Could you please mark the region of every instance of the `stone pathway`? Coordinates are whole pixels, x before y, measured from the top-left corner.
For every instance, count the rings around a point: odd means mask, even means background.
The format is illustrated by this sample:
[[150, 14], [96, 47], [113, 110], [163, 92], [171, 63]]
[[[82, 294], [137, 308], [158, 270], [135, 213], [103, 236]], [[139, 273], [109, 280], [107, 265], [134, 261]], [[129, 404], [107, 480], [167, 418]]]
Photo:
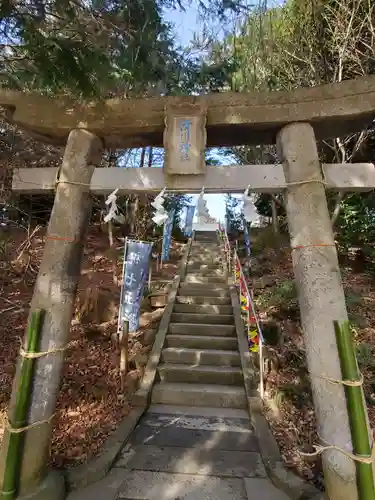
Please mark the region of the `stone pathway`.
[[289, 500], [287, 496], [272, 485], [268, 478], [245, 410], [193, 407], [152, 405], [138, 425], [130, 441], [125, 447], [111, 472], [104, 480], [69, 495], [68, 500]]
[[152, 392], [152, 404], [141, 420], [110, 473], [104, 480], [70, 496], [68, 500], [287, 500], [287, 496], [272, 485], [267, 476], [250, 423], [235, 322], [226, 271], [223, 267], [223, 254], [215, 234], [196, 233], [196, 241], [192, 243], [184, 277], [180, 284], [157, 370], [157, 377]]

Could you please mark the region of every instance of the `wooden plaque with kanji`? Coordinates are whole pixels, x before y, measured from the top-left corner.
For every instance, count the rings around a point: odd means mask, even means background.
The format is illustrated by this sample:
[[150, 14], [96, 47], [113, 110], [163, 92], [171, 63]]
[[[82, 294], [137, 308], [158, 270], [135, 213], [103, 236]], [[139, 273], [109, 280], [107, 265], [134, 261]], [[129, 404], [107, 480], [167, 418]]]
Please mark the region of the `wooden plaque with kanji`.
[[166, 175], [201, 175], [205, 173], [206, 122], [206, 109], [200, 106], [188, 105], [179, 106], [177, 105], [171, 105], [166, 108], [164, 139], [165, 155], [164, 167]]

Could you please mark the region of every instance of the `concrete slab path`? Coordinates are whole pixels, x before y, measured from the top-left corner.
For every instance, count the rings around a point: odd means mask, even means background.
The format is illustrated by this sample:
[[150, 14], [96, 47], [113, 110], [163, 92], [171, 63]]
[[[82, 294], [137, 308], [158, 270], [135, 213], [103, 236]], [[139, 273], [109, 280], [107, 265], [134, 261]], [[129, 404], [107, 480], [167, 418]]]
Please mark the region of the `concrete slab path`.
[[124, 448], [113, 469], [105, 479], [86, 488], [68, 495], [68, 500], [288, 500], [287, 496], [273, 485], [268, 478], [245, 410], [157, 405], [153, 405], [140, 421], [130, 441]]
[[164, 344], [161, 348], [156, 380], [152, 389], [151, 405], [139, 423], [108, 476], [104, 480], [69, 495], [68, 500], [288, 500], [287, 496], [273, 485], [268, 478], [249, 417], [237, 335], [226, 272], [223, 264], [216, 264], [215, 259], [223, 262], [222, 249], [214, 232], [196, 232], [196, 240], [191, 246], [187, 262], [187, 271], [179, 287]]

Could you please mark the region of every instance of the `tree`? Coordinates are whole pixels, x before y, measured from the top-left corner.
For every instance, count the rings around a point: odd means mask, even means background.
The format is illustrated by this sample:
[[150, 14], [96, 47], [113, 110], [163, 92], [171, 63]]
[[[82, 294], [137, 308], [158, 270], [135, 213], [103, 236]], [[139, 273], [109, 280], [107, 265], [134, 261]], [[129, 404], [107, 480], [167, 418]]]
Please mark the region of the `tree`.
[[241, 214], [239, 208], [240, 200], [229, 194], [225, 194], [225, 199], [226, 212], [227, 232], [230, 233], [236, 233], [241, 229], [242, 225], [242, 221]]
[[[190, 2], [183, 0], [95, 0], [88, 2], [72, 0], [53, 0], [46, 2], [32, 0], [26, 3], [5, 1], [0, 4], [0, 34], [2, 42], [0, 49], [0, 60], [2, 64], [1, 85], [18, 89], [29, 88], [52, 93], [66, 91], [85, 97], [91, 96], [126, 95], [157, 87], [161, 83], [168, 88], [174, 83], [181, 57], [173, 47], [173, 37], [170, 25], [163, 21], [163, 9], [184, 9]], [[224, 18], [227, 11], [240, 11], [243, 7], [241, 1], [218, 0], [209, 3], [199, 0], [201, 16], [218, 15]]]
[[[233, 87], [242, 91], [290, 89], [340, 81], [374, 73], [375, 4], [368, 1], [334, 0], [302, 2], [298, 0], [287, 0], [283, 6], [267, 11], [256, 11], [252, 12], [233, 41], [231, 56], [239, 60], [238, 71], [233, 77]], [[328, 252], [324, 257], [318, 252], [314, 255], [316, 267], [302, 252], [294, 257], [294, 266], [299, 272], [296, 277], [299, 282], [301, 311], [306, 335], [306, 348], [309, 367], [312, 373], [312, 385], [318, 423], [323, 439], [343, 447], [350, 438], [350, 430], [345, 412], [343, 387], [320, 388], [313, 376], [321, 377], [321, 373], [314, 373], [314, 362], [325, 373], [332, 367], [339, 371], [338, 353], [333, 348], [335, 340], [331, 319], [336, 297], [342, 296], [337, 301], [335, 314], [344, 318], [346, 314], [344, 298], [338, 276], [336, 256], [332, 254], [332, 273], [324, 267], [329, 260]], [[374, 193], [365, 196], [352, 195], [343, 200], [341, 196], [328, 199], [340, 230], [337, 238], [347, 240], [350, 246], [356, 241], [361, 244], [369, 242], [367, 234], [372, 238], [375, 226]], [[374, 130], [370, 128], [360, 133], [319, 143], [320, 160], [328, 162], [354, 162], [360, 159], [370, 161], [374, 156]], [[353, 463], [333, 453], [322, 456], [323, 460], [327, 491], [329, 498], [357, 498]], [[320, 305], [322, 317], [327, 317], [326, 340], [322, 334], [321, 341], [332, 347], [331, 351], [317, 348], [319, 337], [315, 336], [312, 343], [313, 332], [320, 335], [325, 321], [317, 320]], [[316, 304], [306, 284], [304, 288], [304, 281], [311, 284], [321, 283], [321, 290], [325, 290], [329, 306], [324, 305], [324, 295], [318, 294]], [[341, 405], [342, 420], [335, 422], [333, 401]], [[254, 147], [251, 153], [254, 157], [260, 152]], [[314, 331], [314, 321], [320, 331]], [[327, 214], [322, 209], [322, 217]], [[320, 202], [326, 202], [322, 196]], [[298, 230], [303, 234], [303, 227]]]
[[[270, 9], [259, 8], [253, 9], [245, 21], [241, 24], [236, 33], [224, 39], [222, 55], [228, 60], [233, 60], [233, 66], [237, 68], [232, 77], [232, 89], [238, 91], [261, 91], [285, 90], [341, 81], [375, 73], [375, 3], [364, 0], [358, 2], [336, 0], [301, 2], [297, 0], [288, 0], [283, 6]], [[320, 142], [319, 149], [322, 162], [343, 162], [373, 161], [375, 150], [375, 137], [374, 128], [370, 128], [359, 133]], [[358, 227], [354, 225], [351, 231], [353, 204], [356, 204], [355, 212], [360, 220], [367, 221], [362, 230], [370, 236], [362, 240], [362, 244], [371, 244], [372, 232], [368, 230], [368, 224], [375, 224], [375, 217], [367, 216], [373, 209], [359, 203], [360, 197], [350, 199], [350, 203], [345, 203], [343, 194], [334, 195], [330, 192], [327, 196], [339, 242], [348, 244], [348, 235], [357, 233]], [[236, 148], [232, 151], [239, 163], [274, 163], [279, 162], [274, 146], [262, 145], [253, 147]], [[259, 203], [265, 208], [263, 196]], [[282, 200], [279, 196], [278, 203], [282, 207]], [[343, 232], [343, 219], [346, 225]], [[342, 210], [342, 217], [338, 217]]]

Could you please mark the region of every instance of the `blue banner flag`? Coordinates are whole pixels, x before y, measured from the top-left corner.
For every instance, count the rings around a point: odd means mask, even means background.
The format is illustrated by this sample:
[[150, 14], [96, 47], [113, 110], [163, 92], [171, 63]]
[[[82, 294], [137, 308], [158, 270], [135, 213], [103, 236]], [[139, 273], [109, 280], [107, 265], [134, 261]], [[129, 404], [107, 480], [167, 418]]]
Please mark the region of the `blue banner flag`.
[[195, 205], [191, 205], [187, 207], [186, 214], [185, 225], [184, 232], [187, 237], [191, 237], [192, 233], [193, 219], [195, 211]]
[[149, 265], [149, 260], [152, 247], [152, 243], [128, 240], [125, 246], [124, 257], [124, 262], [123, 283], [121, 293], [119, 320], [119, 330], [124, 320], [129, 320], [129, 332], [137, 332], [139, 325], [140, 307], [143, 296], [144, 285], [148, 277]]
[[251, 255], [251, 248], [250, 237], [248, 228], [248, 224], [245, 218], [246, 217], [243, 217], [244, 235], [244, 244], [245, 242], [246, 250], [249, 258]]
[[172, 209], [169, 213], [168, 218], [164, 225], [163, 240], [162, 251], [161, 260], [166, 262], [169, 258], [169, 254], [171, 238], [175, 209]]

